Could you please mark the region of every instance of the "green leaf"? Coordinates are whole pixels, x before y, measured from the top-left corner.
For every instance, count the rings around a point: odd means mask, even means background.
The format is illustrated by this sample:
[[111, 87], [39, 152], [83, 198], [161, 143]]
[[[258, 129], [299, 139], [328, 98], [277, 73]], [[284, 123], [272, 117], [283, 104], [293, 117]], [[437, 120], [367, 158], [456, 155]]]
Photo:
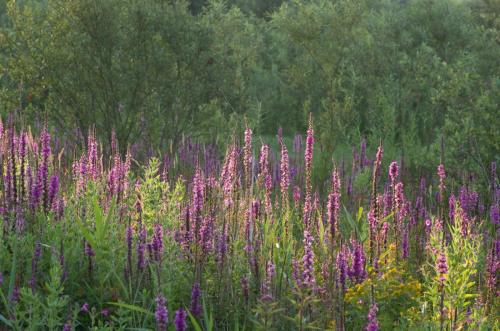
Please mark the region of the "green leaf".
[[12, 328], [13, 327], [12, 323], [1, 314], [0, 315], [0, 321], [1, 321], [8, 326]]
[[357, 217], [358, 223], [360, 221], [363, 214], [363, 207], [359, 207], [357, 215]]
[[188, 315], [193, 326], [196, 331], [203, 331], [201, 326], [199, 324], [195, 317], [193, 316], [189, 310], [187, 310], [188, 314]]
[[155, 315], [153, 313], [141, 307], [135, 305], [123, 303], [121, 302], [107, 302], [107, 304], [127, 309], [131, 311], [133, 311], [145, 314], [151, 316]]
[[91, 246], [95, 248], [96, 246], [96, 241], [94, 235], [89, 231], [84, 223], [79, 219], [77, 219], [77, 222], [76, 222], [81, 232], [85, 239]]

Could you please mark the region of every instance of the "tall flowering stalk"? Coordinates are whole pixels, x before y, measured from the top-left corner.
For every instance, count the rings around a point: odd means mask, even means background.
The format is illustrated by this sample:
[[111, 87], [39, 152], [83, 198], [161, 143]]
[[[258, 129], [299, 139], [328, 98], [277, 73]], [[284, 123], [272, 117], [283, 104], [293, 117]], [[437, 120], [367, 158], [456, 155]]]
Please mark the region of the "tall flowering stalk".
[[444, 217], [444, 211], [445, 189], [445, 183], [446, 175], [445, 168], [443, 164], [440, 164], [437, 169], [437, 173], [439, 178], [439, 218], [441, 223], [442, 221], [443, 225], [443, 235], [442, 239], [444, 242], [446, 230], [446, 223]]
[[17, 203], [17, 181], [16, 158], [16, 135], [13, 123], [11, 123], [9, 130], [9, 135], [10, 157], [10, 164], [11, 178], [12, 182], [8, 184], [11, 187], [12, 199], [11, 203], [13, 204], [12, 209], [15, 210]]
[[304, 286], [312, 290], [315, 290], [316, 282], [314, 274], [314, 258], [315, 258], [312, 245], [314, 240], [308, 230], [304, 230], [304, 237], [303, 241], [304, 245], [304, 254], [302, 260], [303, 273], [302, 277]]
[[406, 211], [405, 206], [404, 187], [402, 182], [398, 182], [394, 187], [393, 196], [393, 205], [394, 233], [396, 248], [396, 256], [397, 260], [399, 255], [398, 255], [400, 243], [400, 236], [402, 224]]
[[96, 180], [98, 176], [98, 145], [93, 130], [89, 130], [87, 142], [87, 156], [85, 159], [87, 162], [86, 166], [87, 172], [92, 180]]
[[280, 187], [282, 198], [282, 210], [286, 210], [288, 206], [288, 190], [290, 183], [289, 160], [288, 151], [282, 139], [280, 139], [281, 150], [280, 171]]
[[146, 265], [145, 257], [146, 243], [147, 236], [146, 229], [143, 227], [139, 227], [138, 231], [137, 246], [137, 268], [139, 272], [143, 271]]
[[399, 167], [397, 162], [392, 162], [389, 167], [389, 173], [391, 189], [392, 193], [391, 198], [391, 204], [393, 224], [394, 235], [396, 242], [396, 253], [398, 250], [398, 235], [399, 225], [397, 213], [398, 214], [401, 208], [402, 202], [398, 193], [402, 188], [402, 184], [396, 182], [398, 178], [399, 172]]
[[222, 170], [220, 178], [221, 178], [221, 184], [223, 192], [225, 206], [229, 206], [233, 204], [233, 192], [236, 180], [237, 172], [237, 150], [234, 145], [229, 147], [224, 164]]
[[368, 317], [368, 323], [366, 327], [366, 331], [376, 331], [379, 329], [379, 325], [377, 319], [376, 320], [376, 316], [378, 309], [376, 303], [373, 303], [370, 308], [369, 310]]
[[272, 281], [276, 273], [275, 268], [275, 266], [272, 261], [268, 261], [266, 265], [266, 273], [264, 282], [262, 283], [261, 290], [261, 300], [267, 301], [273, 299], [272, 286]]
[[201, 169], [197, 167], [193, 178], [192, 199], [191, 213], [190, 215], [193, 222], [192, 230], [193, 232], [191, 236], [195, 242], [199, 243], [199, 236], [202, 219], [202, 213], [204, 197], [205, 186]]
[[272, 184], [271, 175], [269, 169], [269, 145], [263, 144], [261, 148], [260, 158], [259, 165], [260, 165], [259, 182], [264, 185], [265, 193], [265, 209], [268, 216], [271, 212], [272, 207], [271, 202], [271, 194]]
[[364, 250], [362, 244], [351, 238], [352, 251], [351, 252], [351, 267], [348, 271], [348, 274], [351, 280], [357, 283], [361, 283], [365, 279], [367, 275], [365, 268], [365, 262], [366, 260]]
[[49, 158], [51, 153], [50, 140], [50, 136], [46, 127], [45, 127], [41, 134], [41, 163], [40, 167], [41, 169], [40, 173], [40, 177], [42, 187], [43, 195], [43, 203], [44, 211], [47, 212], [49, 207], [48, 194], [48, 174]]
[[440, 292], [440, 330], [443, 330], [444, 322], [444, 296], [445, 292], [444, 287], [444, 283], [446, 279], [446, 275], [448, 274], [448, 270], [447, 259], [444, 251], [440, 251], [438, 256], [436, 260], [436, 267], [438, 275], [438, 280], [439, 284], [438, 288]]
[[333, 247], [339, 216], [340, 204], [340, 199], [341, 195], [340, 190], [340, 177], [338, 172], [335, 167], [332, 173], [332, 188], [331, 192], [328, 197], [327, 208], [327, 217], [330, 230], [331, 243]]
[[27, 136], [26, 132], [21, 132], [20, 137], [19, 147], [20, 165], [20, 202], [23, 203], [25, 196], [25, 184], [26, 174], [25, 167], [27, 151]]
[[52, 175], [50, 179], [50, 183], [48, 191], [48, 206], [53, 209], [54, 209], [55, 204], [56, 200], [56, 197], [59, 191], [59, 176], [57, 175]]
[[314, 147], [314, 134], [312, 118], [312, 114], [310, 114], [309, 120], [309, 124], [307, 132], [306, 145], [304, 156], [305, 164], [305, 199], [303, 215], [306, 228], [308, 229], [310, 221], [312, 204], [312, 185], [311, 181], [312, 169], [313, 151]]
[[369, 219], [371, 226], [369, 226], [369, 263], [373, 265], [375, 250], [376, 230], [374, 226], [378, 222], [381, 213], [377, 198], [377, 184], [378, 178], [380, 174], [380, 168], [382, 160], [383, 154], [383, 148], [381, 144], [380, 144], [377, 150], [376, 157], [373, 164], [372, 180], [371, 185], [370, 213]]
[[252, 163], [252, 130], [248, 127], [246, 127], [244, 134], [243, 162], [245, 177], [246, 186], [248, 190], [250, 189], [252, 177], [252, 169], [251, 171]]
[[201, 292], [200, 284], [197, 282], [195, 282], [192, 287], [191, 298], [191, 305], [190, 309], [191, 313], [195, 316], [200, 316], [201, 314], [202, 307], [200, 302]]
[[126, 231], [126, 235], [127, 255], [127, 266], [125, 272], [126, 277], [128, 278], [132, 276], [132, 254], [133, 236], [133, 232], [132, 227], [129, 222], [127, 226]]
[[338, 316], [337, 324], [339, 325], [339, 329], [342, 330], [344, 329], [344, 313], [343, 309], [344, 305], [344, 296], [346, 288], [346, 281], [348, 273], [348, 267], [345, 247], [342, 245], [339, 249], [336, 258], [336, 287], [338, 290], [337, 317]]
[[155, 262], [160, 263], [162, 258], [163, 250], [163, 227], [159, 224], [155, 224], [154, 229], [152, 241], [153, 257], [155, 261]]
[[497, 230], [497, 238], [498, 239], [494, 240], [493, 247], [489, 251], [487, 255], [486, 264], [486, 275], [487, 297], [487, 306], [489, 309], [490, 301], [493, 301], [498, 295], [498, 279], [497, 275], [500, 268], [499, 248], [500, 246], [499, 233]]

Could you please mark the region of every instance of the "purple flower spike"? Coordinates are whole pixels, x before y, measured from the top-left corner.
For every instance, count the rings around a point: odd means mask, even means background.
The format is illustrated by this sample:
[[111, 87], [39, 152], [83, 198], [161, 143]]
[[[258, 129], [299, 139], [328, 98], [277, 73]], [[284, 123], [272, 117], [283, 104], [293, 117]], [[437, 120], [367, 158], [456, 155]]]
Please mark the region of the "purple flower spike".
[[368, 323], [366, 327], [366, 331], [377, 331], [379, 328], [378, 322], [376, 318], [376, 316], [378, 309], [376, 304], [375, 303], [370, 307], [368, 317]]
[[159, 224], [154, 225], [154, 230], [152, 242], [153, 257], [156, 262], [160, 262], [162, 257], [163, 249], [163, 227]]
[[392, 182], [395, 182], [398, 176], [399, 172], [399, 168], [397, 162], [393, 162], [390, 164], [389, 171], [389, 175], [391, 179]]
[[314, 275], [314, 253], [312, 248], [313, 238], [307, 230], [304, 230], [304, 255], [302, 259], [303, 273], [303, 285], [310, 288], [314, 288], [316, 283]]
[[166, 307], [166, 300], [161, 294], [157, 296], [156, 301], [156, 306], [155, 317], [157, 326], [157, 330], [161, 331], [165, 331], [167, 330], [168, 318], [168, 311]]
[[191, 305], [190, 309], [191, 313], [195, 316], [200, 316], [201, 314], [201, 308], [200, 299], [201, 293], [200, 284], [197, 282], [195, 282], [192, 287], [191, 300]]
[[84, 303], [80, 309], [80, 311], [84, 313], [88, 313], [89, 311], [89, 305], [88, 303]]
[[446, 255], [442, 252], [441, 252], [438, 257], [436, 263], [437, 261], [437, 269], [439, 276], [439, 280], [442, 284], [446, 279], [446, 274], [448, 273], [448, 269]]
[[175, 316], [174, 322], [176, 331], [184, 331], [187, 329], [187, 325], [186, 320], [187, 315], [186, 311], [182, 308], [181, 308], [176, 311]]

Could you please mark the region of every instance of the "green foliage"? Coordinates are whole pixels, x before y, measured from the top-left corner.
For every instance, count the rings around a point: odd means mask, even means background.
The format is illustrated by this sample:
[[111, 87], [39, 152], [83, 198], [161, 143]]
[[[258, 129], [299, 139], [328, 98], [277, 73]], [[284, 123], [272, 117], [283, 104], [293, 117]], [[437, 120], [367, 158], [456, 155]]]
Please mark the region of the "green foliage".
[[16, 317], [13, 326], [15, 330], [39, 330], [43, 328], [47, 328], [52, 330], [61, 329], [68, 319], [71, 319], [72, 315], [70, 303], [70, 297], [64, 293], [64, 287], [61, 281], [62, 277], [62, 271], [56, 254], [51, 253], [51, 265], [48, 279], [43, 288], [43, 293], [34, 293], [31, 289], [23, 287], [20, 291], [20, 302], [13, 308], [13, 312]]
[[[462, 235], [462, 218], [457, 211], [454, 223], [450, 228], [451, 240], [444, 248], [441, 242], [442, 234], [437, 232], [432, 235], [431, 244], [435, 252], [435, 258], [442, 252], [446, 255], [448, 270], [442, 286], [440, 281], [435, 259], [430, 261], [429, 265], [424, 268], [424, 275], [426, 280], [421, 315], [415, 316], [417, 320], [412, 321], [417, 324], [424, 322], [438, 329], [441, 317], [440, 308], [441, 295], [443, 298], [444, 324], [446, 328], [461, 328], [471, 323], [472, 310], [479, 309], [474, 306], [475, 300], [478, 296], [475, 292], [478, 272], [479, 238]], [[472, 322], [480, 324], [484, 322], [482, 317]], [[485, 317], [482, 307], [479, 315]], [[467, 315], [468, 308], [471, 312]]]
[[408, 169], [431, 171], [426, 165], [440, 159], [440, 137], [444, 133], [446, 144], [446, 161], [465, 160], [461, 169], [448, 169], [456, 176], [463, 169], [484, 171], [490, 161], [498, 161], [500, 150], [496, 132], [500, 123], [496, 112], [499, 100], [498, 23], [493, 14], [498, 7], [495, 1], [386, 1], [316, 0], [312, 1], [212, 0], [139, 1], [135, 0], [11, 1], [0, 1], [0, 109], [4, 114], [18, 108], [26, 122], [47, 120], [71, 138], [76, 127], [84, 135], [93, 124], [99, 136], [109, 140], [114, 127], [123, 152], [128, 144], [163, 148], [170, 140], [176, 147], [184, 133], [202, 140], [225, 144], [229, 135], [240, 132], [246, 117], [257, 135], [273, 135], [281, 125], [288, 135], [304, 129], [308, 112], [316, 113], [317, 135], [325, 153], [320, 162], [329, 165], [332, 151], [357, 144], [362, 136], [375, 145], [381, 140], [398, 155], [405, 155]]
[[383, 253], [379, 258], [379, 269], [377, 272], [370, 267], [368, 271], [369, 275], [367, 279], [360, 284], [355, 285], [348, 289], [345, 297], [348, 329], [362, 329], [366, 322], [366, 317], [368, 313], [368, 304], [371, 299], [371, 287], [374, 286], [374, 297], [379, 309], [380, 314], [377, 316], [381, 329], [397, 329], [402, 327], [404, 322], [399, 319], [407, 314], [412, 309], [416, 309], [422, 294], [420, 282], [405, 273], [405, 266], [398, 265], [394, 259], [395, 253], [395, 246], [391, 245], [388, 251]]

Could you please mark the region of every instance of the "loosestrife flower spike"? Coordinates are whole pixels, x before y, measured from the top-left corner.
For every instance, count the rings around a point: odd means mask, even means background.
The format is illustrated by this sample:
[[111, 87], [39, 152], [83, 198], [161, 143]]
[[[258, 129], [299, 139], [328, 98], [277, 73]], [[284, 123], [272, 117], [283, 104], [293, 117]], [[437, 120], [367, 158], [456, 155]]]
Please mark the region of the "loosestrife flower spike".
[[157, 296], [156, 301], [156, 306], [155, 317], [158, 331], [165, 331], [167, 330], [168, 318], [168, 311], [166, 307], [166, 300], [161, 294]]
[[192, 287], [191, 298], [191, 305], [190, 309], [191, 313], [195, 316], [200, 316], [201, 314], [201, 306], [200, 302], [201, 292], [200, 284], [197, 282], [195, 282]]
[[378, 309], [376, 303], [372, 304], [369, 310], [368, 319], [368, 323], [366, 327], [366, 331], [377, 331], [379, 328], [378, 322], [376, 318], [376, 316]]
[[187, 325], [186, 321], [187, 315], [186, 311], [182, 308], [180, 308], [176, 311], [174, 320], [175, 328], [176, 331], [184, 331], [187, 329]]

